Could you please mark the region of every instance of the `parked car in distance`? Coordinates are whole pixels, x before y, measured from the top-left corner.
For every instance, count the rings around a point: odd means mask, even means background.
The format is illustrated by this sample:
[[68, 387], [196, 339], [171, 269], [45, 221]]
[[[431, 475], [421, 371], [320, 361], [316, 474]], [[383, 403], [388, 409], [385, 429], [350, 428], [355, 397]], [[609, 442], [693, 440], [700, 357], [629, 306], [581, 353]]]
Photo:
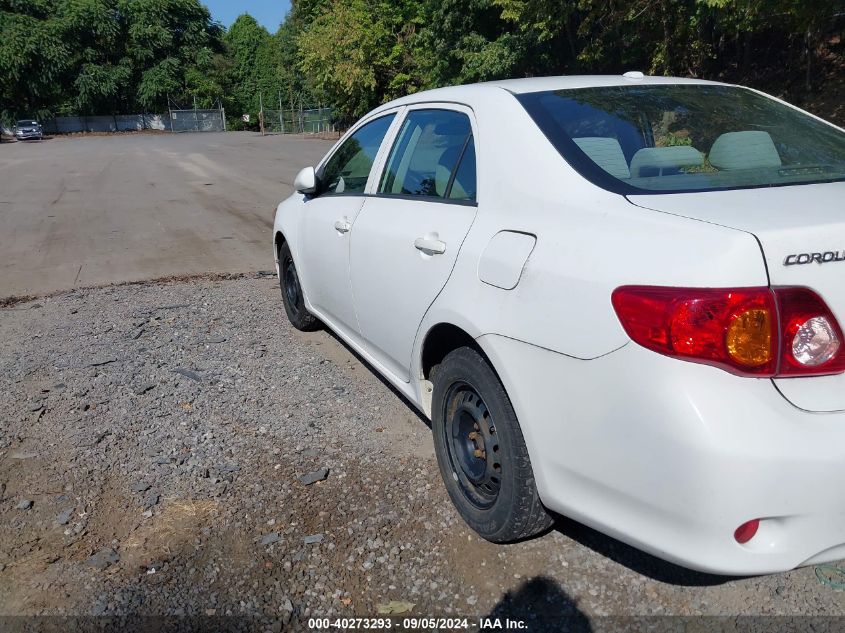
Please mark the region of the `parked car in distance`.
[[16, 140], [43, 140], [43, 130], [41, 125], [35, 120], [27, 119], [23, 120], [17, 121], [14, 133]]
[[452, 87], [414, 94], [379, 107], [351, 128], [316, 168], [304, 168], [296, 178], [295, 193], [276, 209], [273, 238], [284, 307], [291, 324], [304, 331], [326, 324], [431, 420], [439, 468], [449, 495], [466, 523], [491, 542], [511, 542], [543, 532], [558, 512], [664, 559], [698, 570], [729, 574], [768, 573], [845, 557], [845, 470], [845, 282], [845, 131], [773, 97], [732, 84], [628, 75], [537, 78]]

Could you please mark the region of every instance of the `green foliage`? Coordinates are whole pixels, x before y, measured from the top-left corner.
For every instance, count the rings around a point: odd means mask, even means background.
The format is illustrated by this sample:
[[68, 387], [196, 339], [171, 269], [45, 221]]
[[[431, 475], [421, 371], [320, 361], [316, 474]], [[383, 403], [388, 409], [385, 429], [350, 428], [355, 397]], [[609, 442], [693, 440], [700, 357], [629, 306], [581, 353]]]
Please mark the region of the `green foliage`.
[[214, 81], [200, 81], [201, 76], [213, 76], [214, 55], [222, 50], [220, 27], [212, 22], [208, 9], [197, 0], [0, 0], [0, 78], [0, 111], [8, 118], [24, 115], [44, 116], [50, 112], [111, 113], [167, 109], [167, 94], [183, 100], [199, 87], [220, 90]]
[[525, 63], [530, 57], [525, 37], [521, 33], [513, 32], [494, 0], [431, 0], [424, 3], [426, 27], [420, 31], [417, 44], [421, 69], [426, 88], [456, 83], [460, 84], [522, 75], [528, 70]]
[[270, 35], [251, 15], [243, 14], [237, 18], [224, 37], [231, 66], [228, 73], [229, 93], [228, 105], [233, 114], [252, 114], [254, 117], [259, 110], [259, 91], [262, 75], [272, 71], [272, 60], [268, 60], [268, 52]]
[[13, 118], [8, 112], [19, 111], [37, 115], [61, 93], [60, 83], [68, 69], [71, 51], [64, 37], [64, 32], [60, 20], [51, 15], [50, 4], [47, 0], [29, 2], [6, 0], [0, 6], [0, 108], [0, 117]]
[[842, 66], [842, 48], [845, 0], [479, 0], [298, 0], [275, 34], [269, 32], [248, 15], [243, 15], [225, 32], [214, 22], [200, 0], [0, 0], [0, 116], [122, 112], [166, 109], [168, 95], [186, 105], [194, 103], [207, 107], [221, 97], [234, 124], [247, 112], [256, 121], [261, 102], [271, 109], [331, 105], [341, 120], [358, 116], [380, 103], [420, 89], [508, 77], [584, 73], [616, 73], [637, 69], [652, 73], [696, 76], [749, 83], [799, 101], [821, 84], [825, 73]]
[[419, 85], [410, 44], [420, 19], [420, 4], [411, 0], [335, 0], [321, 10], [313, 9], [316, 15], [297, 37], [297, 46], [300, 54], [299, 67], [317, 95], [325, 95], [343, 112], [358, 117], [385, 99], [415, 90]]

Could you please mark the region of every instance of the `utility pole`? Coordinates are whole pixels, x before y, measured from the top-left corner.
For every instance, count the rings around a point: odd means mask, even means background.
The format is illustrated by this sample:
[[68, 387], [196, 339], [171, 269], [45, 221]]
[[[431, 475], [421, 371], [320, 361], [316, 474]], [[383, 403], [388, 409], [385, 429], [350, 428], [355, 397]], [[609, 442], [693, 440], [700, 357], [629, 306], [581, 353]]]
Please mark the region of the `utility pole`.
[[279, 107], [280, 128], [280, 132], [283, 136], [284, 132], [283, 109], [282, 104], [282, 92], [280, 88], [278, 91]]
[[264, 118], [263, 99], [263, 92], [259, 94], [260, 100], [260, 108], [259, 119], [261, 135], [265, 136]]
[[170, 127], [170, 131], [173, 132], [173, 120], [172, 105], [169, 93], [168, 93], [167, 97], [168, 101], [169, 121]]
[[195, 131], [199, 131], [198, 113], [197, 110], [197, 102], [196, 95], [194, 95], [194, 103], [195, 125]]

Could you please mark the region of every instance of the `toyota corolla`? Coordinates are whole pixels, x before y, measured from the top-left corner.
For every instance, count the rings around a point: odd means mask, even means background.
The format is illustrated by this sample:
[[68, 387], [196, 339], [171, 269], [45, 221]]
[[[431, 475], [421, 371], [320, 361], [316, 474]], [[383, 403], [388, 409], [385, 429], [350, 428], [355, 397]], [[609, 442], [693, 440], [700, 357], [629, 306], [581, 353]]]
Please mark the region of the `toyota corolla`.
[[550, 528], [553, 513], [563, 514], [667, 560], [699, 570], [731, 574], [766, 573], [845, 557], [845, 356], [842, 327], [845, 317], [845, 131], [776, 98], [737, 85], [627, 74], [623, 76], [522, 79], [432, 90], [384, 104], [352, 127], [318, 166], [300, 171], [293, 195], [277, 207], [273, 238], [284, 307], [292, 325], [304, 331], [326, 324], [431, 420], [437, 457], [445, 488], [465, 522], [493, 543], [524, 539]]

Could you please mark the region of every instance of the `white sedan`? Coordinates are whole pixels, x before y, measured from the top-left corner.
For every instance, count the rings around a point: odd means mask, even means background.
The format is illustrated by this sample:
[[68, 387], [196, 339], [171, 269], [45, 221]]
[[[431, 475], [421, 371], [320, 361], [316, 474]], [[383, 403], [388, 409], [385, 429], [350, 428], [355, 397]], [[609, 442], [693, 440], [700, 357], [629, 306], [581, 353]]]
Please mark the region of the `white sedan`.
[[437, 457], [447, 491], [466, 523], [491, 542], [510, 542], [541, 533], [559, 512], [662, 558], [698, 570], [731, 574], [766, 573], [845, 557], [845, 352], [841, 325], [845, 314], [845, 131], [777, 99], [743, 87], [630, 73], [623, 76], [543, 78], [504, 81], [421, 92], [381, 106], [352, 127], [318, 166], [300, 171], [293, 195], [277, 207], [273, 235], [285, 310], [293, 326], [303, 330], [328, 325], [431, 420]]

